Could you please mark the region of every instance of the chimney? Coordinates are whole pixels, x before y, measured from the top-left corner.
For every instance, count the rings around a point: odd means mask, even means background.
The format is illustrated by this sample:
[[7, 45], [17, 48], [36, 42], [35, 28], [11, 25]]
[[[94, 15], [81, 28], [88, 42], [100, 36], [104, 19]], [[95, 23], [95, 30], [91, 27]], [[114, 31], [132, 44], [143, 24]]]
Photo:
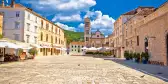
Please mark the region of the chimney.
[[4, 1], [5, 0], [2, 0], [1, 5], [1, 7], [4, 7], [5, 6]]
[[11, 3], [11, 7], [14, 8], [15, 6], [15, 0], [12, 0]]

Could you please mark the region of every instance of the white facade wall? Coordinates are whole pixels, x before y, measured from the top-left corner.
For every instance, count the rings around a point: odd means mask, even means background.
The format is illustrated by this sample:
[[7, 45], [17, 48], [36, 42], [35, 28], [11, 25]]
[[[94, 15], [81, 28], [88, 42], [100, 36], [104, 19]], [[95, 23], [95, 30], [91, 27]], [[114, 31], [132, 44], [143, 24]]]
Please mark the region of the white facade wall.
[[[0, 8], [0, 12], [4, 12], [4, 26], [3, 33], [4, 37], [15, 40], [25, 42], [27, 43], [27, 36], [29, 36], [29, 43], [34, 44], [35, 44], [35, 36], [37, 39], [36, 39], [37, 41], [36, 42], [38, 42], [38, 35], [38, 31], [41, 26], [41, 22], [40, 18], [28, 11], [27, 11], [23, 8]], [[30, 29], [31, 30], [27, 31], [27, 23], [31, 24], [30, 25]], [[16, 26], [15, 23], [18, 22], [19, 24], [19, 28], [14, 27]], [[30, 14], [30, 19], [28, 19], [28, 14]], [[37, 28], [36, 33], [35, 30], [35, 25]], [[19, 14], [19, 16], [18, 18], [16, 14]], [[37, 24], [36, 21], [36, 17], [37, 17]]]
[[[25, 11], [24, 22], [24, 39], [25, 43], [27, 40], [27, 36], [31, 36], [29, 38], [29, 43], [38, 44], [38, 32], [40, 27], [41, 29], [41, 19], [35, 15], [30, 12], [29, 12], [25, 10], [24, 13]], [[28, 28], [27, 24], [30, 24], [29, 32], [28, 29]], [[35, 39], [36, 37], [36, 41], [35, 43]], [[29, 17], [30, 15], [30, 19]]]
[[[3, 8], [0, 8], [0, 12], [4, 12], [4, 26], [3, 33], [4, 37], [9, 38], [15, 40], [15, 34], [18, 34], [18, 39], [16, 40], [21, 41], [25, 41], [23, 39], [24, 37], [23, 36], [24, 22], [24, 17], [23, 19], [24, 15], [24, 11], [21, 9], [13, 9], [5, 8], [7, 9]], [[15, 22], [19, 22], [20, 26], [19, 24], [19, 28], [16, 29], [15, 26]], [[16, 17], [16, 12], [19, 12], [19, 17]]]
[[84, 45], [71, 45], [70, 43], [70, 52], [73, 53], [79, 53], [83, 52], [82, 47], [83, 49]]

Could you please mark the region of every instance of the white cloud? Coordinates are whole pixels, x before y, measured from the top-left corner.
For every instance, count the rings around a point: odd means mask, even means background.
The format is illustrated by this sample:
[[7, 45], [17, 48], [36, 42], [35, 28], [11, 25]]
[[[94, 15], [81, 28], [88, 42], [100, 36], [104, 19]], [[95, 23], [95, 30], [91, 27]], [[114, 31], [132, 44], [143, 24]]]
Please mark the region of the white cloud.
[[52, 20], [53, 21], [63, 21], [70, 22], [74, 21], [72, 22], [77, 21], [82, 21], [82, 19], [80, 15], [78, 14], [73, 15], [69, 16], [65, 16], [60, 14], [56, 15]]
[[96, 1], [94, 0], [66, 0], [68, 1], [64, 3], [64, 2], [58, 5], [57, 8], [57, 9], [62, 10], [66, 10], [64, 11], [71, 10], [82, 10], [80, 9], [84, 10], [82, 9], [88, 9], [93, 6], [96, 5]]
[[[33, 9], [37, 10], [37, 11], [47, 15], [49, 14], [53, 14], [54, 15], [55, 13], [55, 17], [53, 18], [57, 18], [54, 20], [58, 20], [60, 19], [62, 21], [81, 21], [80, 14], [82, 12], [88, 11], [90, 7], [94, 6], [96, 5], [96, 1], [94, 0], [21, 0], [22, 3], [32, 4], [30, 5], [34, 8]], [[66, 17], [62, 17], [56, 14], [62, 14], [60, 15], [64, 16]], [[77, 16], [77, 18], [73, 18], [76, 16]], [[41, 11], [41, 10], [45, 10], [46, 11]]]
[[[86, 15], [83, 17], [87, 17], [92, 18], [95, 20], [91, 20], [91, 29], [93, 32], [97, 30], [98, 29], [103, 33], [106, 35], [111, 34], [113, 30], [113, 25], [115, 21], [113, 18], [108, 15], [103, 15], [101, 11], [88, 11]], [[82, 23], [77, 27], [81, 28], [84, 27], [84, 24]]]
[[62, 28], [66, 30], [75, 31], [75, 27], [70, 27], [67, 25], [57, 22], [56, 24]]

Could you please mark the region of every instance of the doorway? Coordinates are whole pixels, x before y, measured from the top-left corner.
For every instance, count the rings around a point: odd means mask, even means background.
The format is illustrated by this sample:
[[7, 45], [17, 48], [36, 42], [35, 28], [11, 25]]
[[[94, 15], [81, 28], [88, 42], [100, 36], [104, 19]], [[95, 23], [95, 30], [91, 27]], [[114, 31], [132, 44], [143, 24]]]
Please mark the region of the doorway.
[[45, 48], [41, 48], [43, 49], [43, 56], [45, 56]]
[[167, 50], [166, 55], [167, 61], [166, 59], [167, 63], [168, 66], [168, 33], [166, 36], [166, 52]]
[[51, 55], [53, 55], [53, 48], [51, 48]]
[[148, 38], [143, 39], [145, 40], [145, 44], [144, 42], [145, 46], [145, 52], [148, 52]]

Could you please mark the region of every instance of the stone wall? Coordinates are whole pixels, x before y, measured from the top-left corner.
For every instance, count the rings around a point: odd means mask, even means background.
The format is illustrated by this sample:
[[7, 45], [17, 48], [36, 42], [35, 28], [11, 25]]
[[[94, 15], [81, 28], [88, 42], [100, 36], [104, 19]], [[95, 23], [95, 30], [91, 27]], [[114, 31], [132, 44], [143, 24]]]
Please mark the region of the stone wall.
[[145, 50], [145, 45], [144, 47], [145, 43], [144, 45], [145, 41], [144, 40], [147, 36], [148, 38], [148, 49], [150, 56], [150, 61], [156, 62], [160, 62], [165, 64], [163, 65], [167, 65], [167, 49], [166, 36], [168, 33], [168, 3], [166, 3], [159, 8], [153, 13], [148, 16], [145, 18], [139, 21], [137, 21], [135, 25], [132, 25], [136, 28], [137, 32], [137, 36], [139, 36], [139, 46], [135, 46], [135, 49], [133, 49], [137, 52], [144, 52]]

